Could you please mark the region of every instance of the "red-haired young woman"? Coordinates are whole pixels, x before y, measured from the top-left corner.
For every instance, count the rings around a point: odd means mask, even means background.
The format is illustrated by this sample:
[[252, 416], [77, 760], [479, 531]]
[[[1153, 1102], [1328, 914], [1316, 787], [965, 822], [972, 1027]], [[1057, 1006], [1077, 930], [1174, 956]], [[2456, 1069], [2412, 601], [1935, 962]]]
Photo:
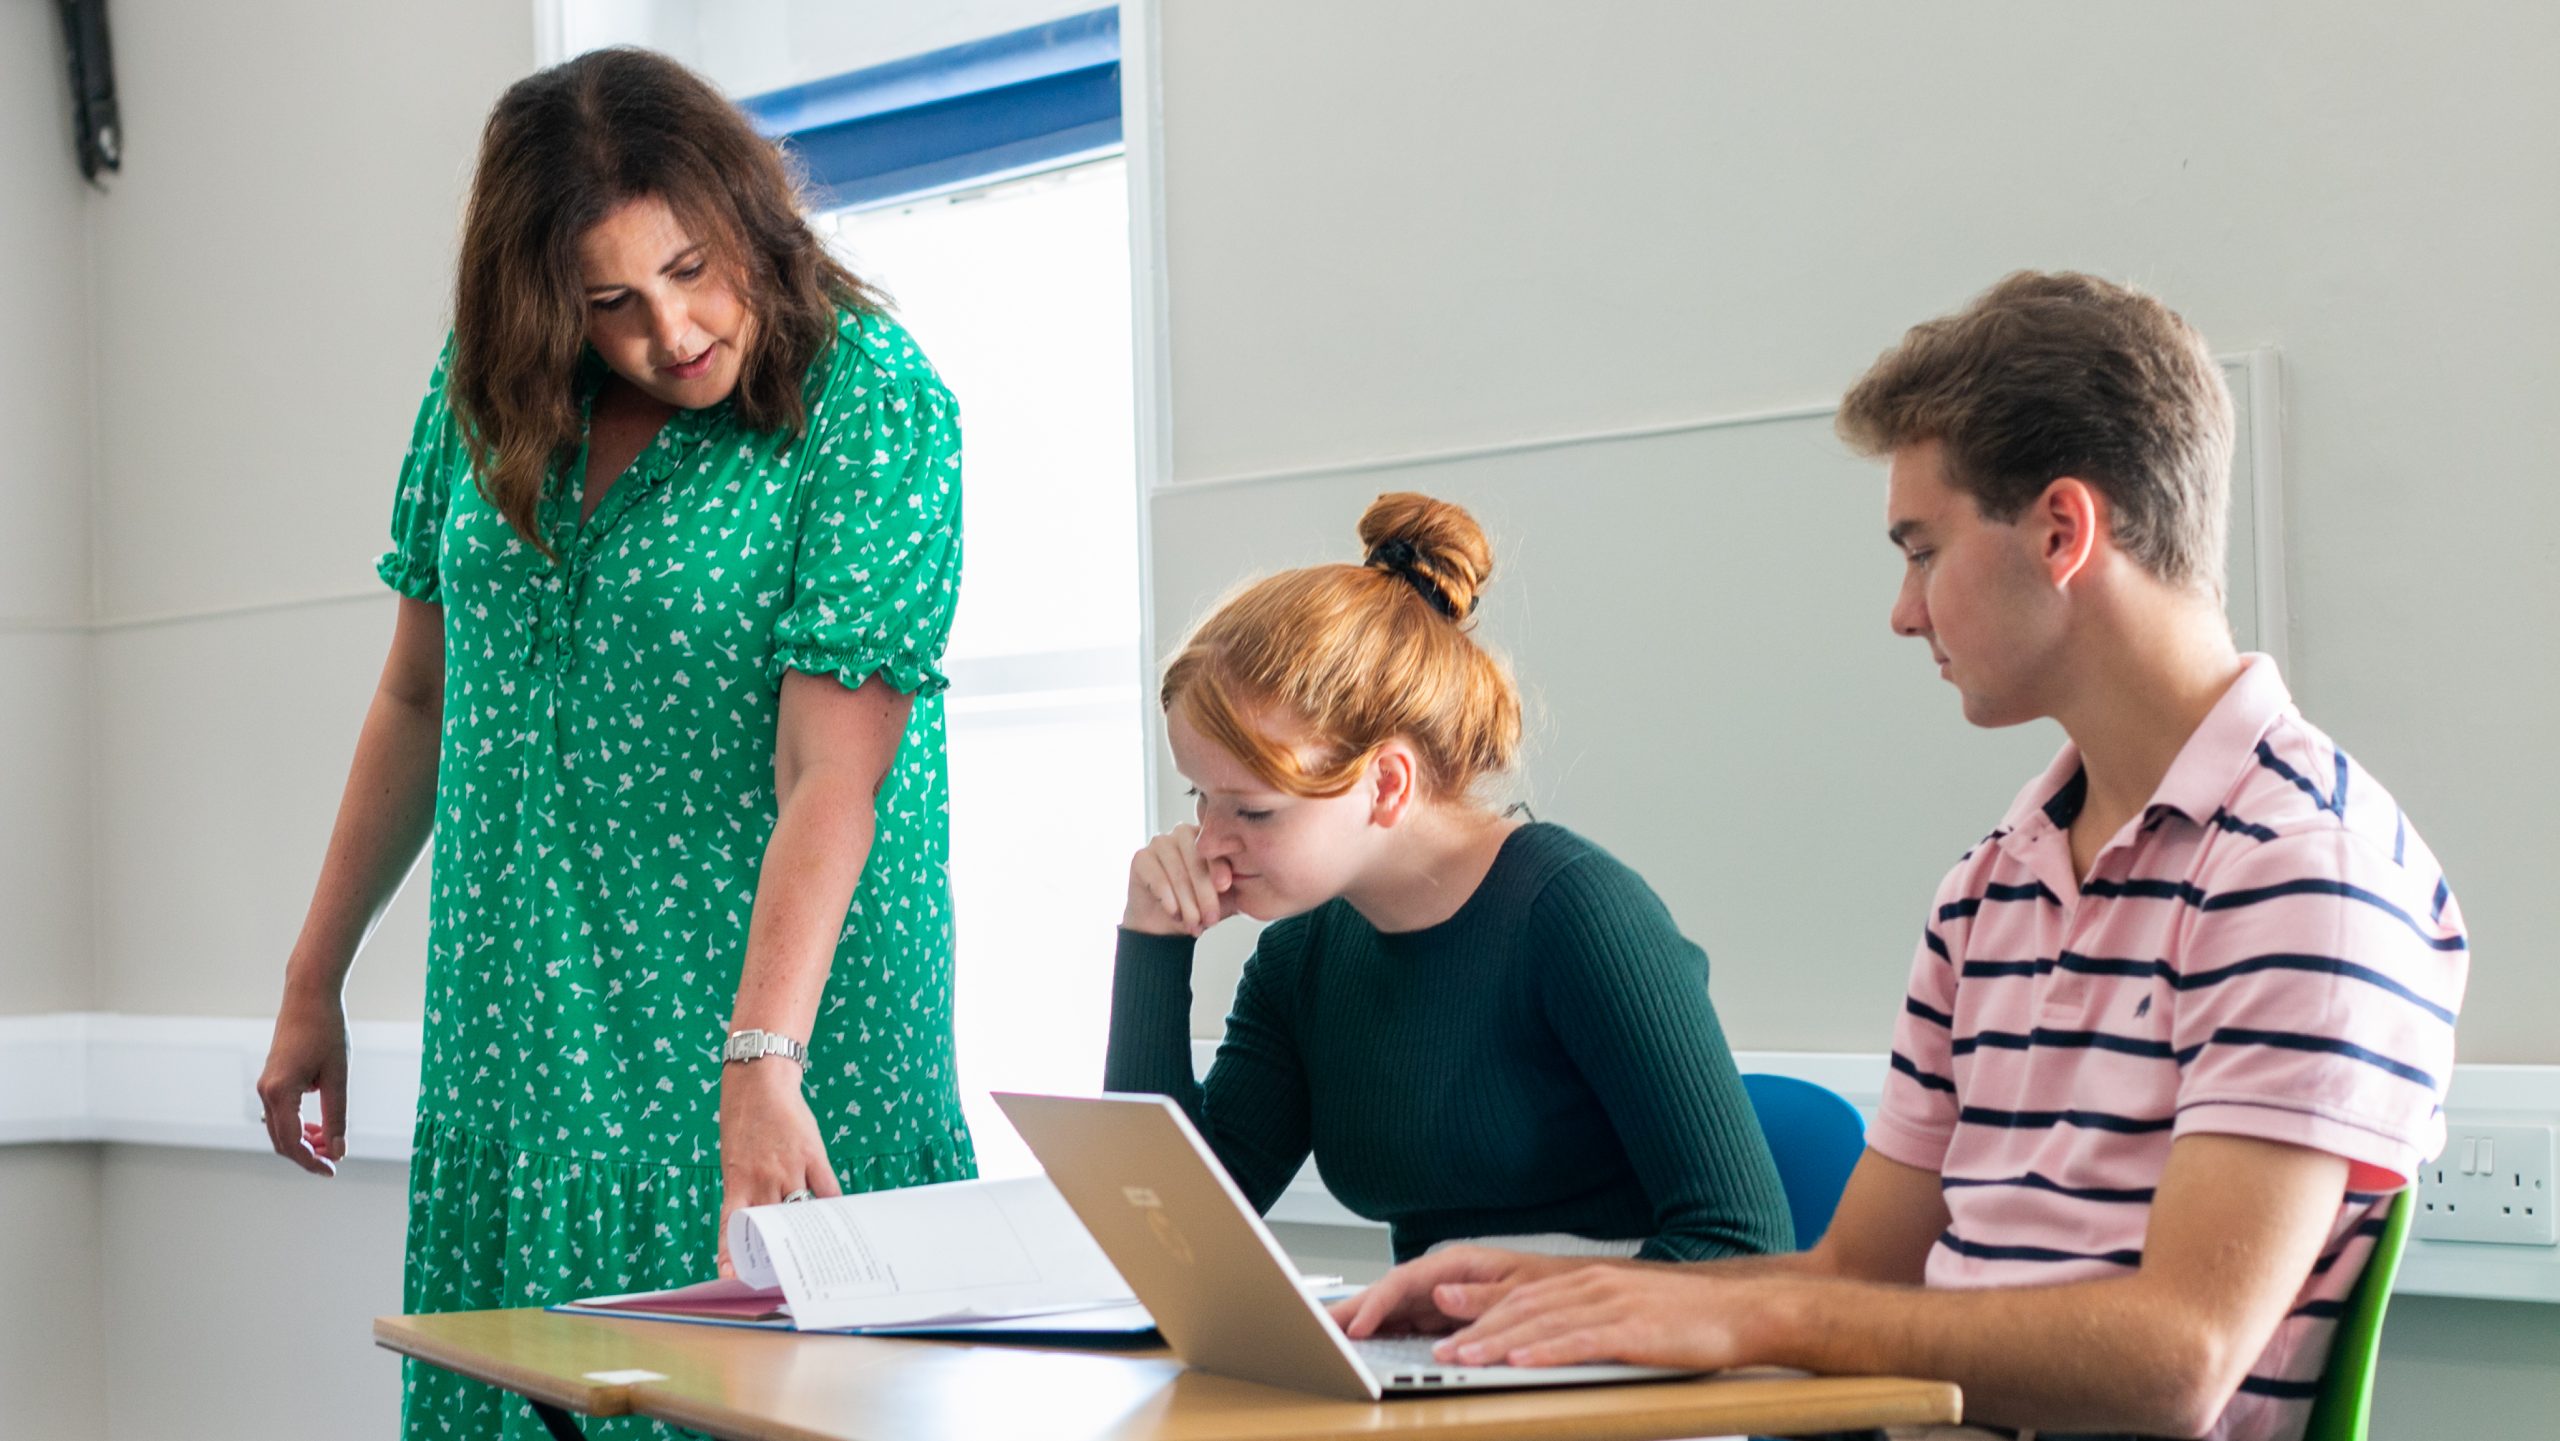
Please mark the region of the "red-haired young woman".
[[[1784, 1193], [1708, 998], [1706, 959], [1636, 873], [1562, 825], [1520, 822], [1476, 799], [1478, 783], [1512, 767], [1520, 735], [1520, 702], [1508, 672], [1473, 638], [1469, 622], [1493, 566], [1490, 544], [1464, 509], [1414, 494], [1381, 496], [1359, 523], [1365, 563], [1289, 570], [1240, 590], [1206, 619], [1167, 668], [1161, 692], [1174, 759], [1198, 796], [1198, 822], [1156, 838], [1134, 857], [1119, 944], [1106, 1085], [1176, 1096], [1254, 1205], [1266, 1210], [1311, 1152], [1331, 1190], [1361, 1215], [1388, 1222], [1399, 1261], [1453, 1239], [1503, 1236], [1514, 1248], [1686, 1260], [1791, 1249]], [[1218, 1058], [1204, 1085], [1194, 1081], [1188, 1042], [1193, 939], [1236, 913], [1271, 921], [1245, 968]]]

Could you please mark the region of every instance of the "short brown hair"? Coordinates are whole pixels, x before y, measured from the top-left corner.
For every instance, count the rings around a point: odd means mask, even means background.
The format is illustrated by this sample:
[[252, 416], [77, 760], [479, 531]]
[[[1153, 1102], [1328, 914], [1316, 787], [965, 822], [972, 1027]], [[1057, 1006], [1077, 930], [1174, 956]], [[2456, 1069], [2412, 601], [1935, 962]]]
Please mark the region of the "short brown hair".
[[[1282, 572], [1246, 586], [1216, 607], [1166, 668], [1159, 699], [1284, 794], [1328, 798], [1348, 791], [1381, 745], [1400, 737], [1415, 747], [1425, 797], [1463, 798], [1479, 781], [1513, 766], [1521, 734], [1520, 696], [1504, 663], [1473, 639], [1472, 614], [1493, 569], [1492, 547], [1473, 517], [1456, 505], [1411, 492], [1378, 496], [1358, 523], [1365, 563], [1323, 565]], [[1268, 729], [1275, 721], [1293, 725], [1315, 757], [1312, 765]]]
[[2056, 478], [2075, 476], [2097, 487], [2111, 507], [2114, 543], [2152, 574], [2172, 584], [2221, 594], [2234, 417], [2231, 396], [2200, 334], [2154, 296], [2086, 274], [2019, 272], [2002, 280], [1957, 313], [1914, 326], [1845, 396], [1835, 424], [1842, 439], [1869, 456], [1936, 439], [1944, 445], [1948, 477], [1992, 521], [2013, 522]]
[[465, 217], [455, 289], [454, 344], [448, 387], [482, 493], [527, 542], [549, 555], [535, 519], [545, 475], [580, 444], [582, 424], [574, 383], [584, 351], [585, 304], [577, 248], [584, 233], [629, 200], [662, 199], [726, 273], [756, 325], [733, 397], [740, 417], [755, 430], [799, 432], [805, 425], [804, 378], [835, 338], [837, 310], [878, 311], [886, 300], [830, 256], [800, 214], [800, 185], [784, 154], [711, 85], [671, 59], [639, 48], [617, 47], [589, 52], [518, 81], [500, 98], [486, 123]]

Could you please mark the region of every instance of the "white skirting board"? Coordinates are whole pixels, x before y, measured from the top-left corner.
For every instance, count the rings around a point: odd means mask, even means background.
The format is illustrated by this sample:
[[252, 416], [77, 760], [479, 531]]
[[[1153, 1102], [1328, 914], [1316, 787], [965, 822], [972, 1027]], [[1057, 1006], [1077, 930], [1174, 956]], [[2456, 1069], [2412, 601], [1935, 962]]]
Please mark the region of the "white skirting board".
[[[0, 1143], [109, 1142], [255, 1151], [269, 1150], [254, 1090], [268, 1050], [273, 1021], [266, 1018], [62, 1013], [0, 1017]], [[349, 1156], [362, 1159], [407, 1160], [417, 1099], [422, 1041], [418, 1022], [355, 1022], [350, 1025]], [[317, 1117], [315, 1096], [306, 1102], [306, 1114]]]
[[[59, 1013], [0, 1017], [0, 1144], [105, 1142], [249, 1151], [268, 1150], [253, 1091], [270, 1043], [270, 1019]], [[418, 1022], [352, 1022], [348, 1155], [361, 1159], [404, 1161], [409, 1155], [422, 1049]], [[2560, 1248], [2412, 1240], [2396, 1287], [2401, 1293], [2560, 1304]], [[2560, 1066], [2540, 1065], [2457, 1065], [2447, 1110], [2454, 1120], [2560, 1125]], [[1735, 1055], [1741, 1070], [1791, 1075], [1827, 1086], [1872, 1115], [1888, 1068], [1881, 1053], [1744, 1052]], [[1327, 1193], [1310, 1165], [1273, 1209], [1272, 1219], [1298, 1224], [1373, 1227]], [[1195, 1041], [1195, 1065], [1204, 1073], [1216, 1043]]]

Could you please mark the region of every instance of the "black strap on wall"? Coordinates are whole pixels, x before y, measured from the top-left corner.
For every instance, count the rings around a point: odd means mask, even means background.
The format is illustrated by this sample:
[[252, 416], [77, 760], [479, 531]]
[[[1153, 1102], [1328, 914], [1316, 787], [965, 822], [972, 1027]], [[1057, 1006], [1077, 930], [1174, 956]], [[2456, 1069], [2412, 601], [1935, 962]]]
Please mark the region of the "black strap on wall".
[[120, 169], [122, 141], [113, 74], [105, 0], [59, 0], [68, 44], [78, 162], [85, 178], [98, 184], [101, 172]]

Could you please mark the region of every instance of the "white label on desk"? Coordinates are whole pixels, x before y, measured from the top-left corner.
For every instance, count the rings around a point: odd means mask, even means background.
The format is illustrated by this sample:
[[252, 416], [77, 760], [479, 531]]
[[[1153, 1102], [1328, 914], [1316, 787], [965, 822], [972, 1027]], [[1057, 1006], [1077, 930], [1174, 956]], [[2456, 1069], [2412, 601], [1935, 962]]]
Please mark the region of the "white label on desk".
[[664, 1380], [668, 1379], [664, 1374], [644, 1369], [626, 1369], [585, 1373], [583, 1379], [600, 1384], [625, 1385]]

